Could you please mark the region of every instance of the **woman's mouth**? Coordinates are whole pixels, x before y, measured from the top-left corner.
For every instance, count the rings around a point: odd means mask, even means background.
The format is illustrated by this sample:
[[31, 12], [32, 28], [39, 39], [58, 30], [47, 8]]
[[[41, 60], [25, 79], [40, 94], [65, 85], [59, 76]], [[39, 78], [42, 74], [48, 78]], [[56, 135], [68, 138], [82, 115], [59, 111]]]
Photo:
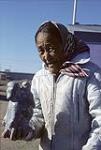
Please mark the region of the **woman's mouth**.
[[56, 61], [46, 61], [47, 66], [48, 65], [52, 65], [56, 64]]
[[53, 62], [48, 62], [47, 65], [48, 67], [52, 67], [57, 63]]

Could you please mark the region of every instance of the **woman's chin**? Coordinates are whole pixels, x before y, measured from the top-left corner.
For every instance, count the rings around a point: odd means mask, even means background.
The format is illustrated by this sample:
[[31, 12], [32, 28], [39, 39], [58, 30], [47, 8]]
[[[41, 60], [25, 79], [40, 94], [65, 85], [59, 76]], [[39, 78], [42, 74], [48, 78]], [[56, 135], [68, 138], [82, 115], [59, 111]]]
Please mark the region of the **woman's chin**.
[[59, 69], [55, 67], [49, 66], [48, 67], [49, 72], [53, 74], [57, 74], [59, 71]]

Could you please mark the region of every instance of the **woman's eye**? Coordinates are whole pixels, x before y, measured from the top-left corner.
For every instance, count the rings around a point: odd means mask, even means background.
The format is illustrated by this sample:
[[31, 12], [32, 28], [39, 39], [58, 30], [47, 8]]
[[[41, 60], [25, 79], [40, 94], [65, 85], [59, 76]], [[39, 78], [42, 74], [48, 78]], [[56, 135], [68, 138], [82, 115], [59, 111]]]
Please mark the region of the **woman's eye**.
[[54, 50], [51, 48], [49, 48], [49, 52], [52, 52]]
[[51, 47], [49, 48], [49, 52], [55, 52], [55, 49]]
[[44, 50], [43, 49], [39, 49], [39, 53], [42, 54], [44, 53]]

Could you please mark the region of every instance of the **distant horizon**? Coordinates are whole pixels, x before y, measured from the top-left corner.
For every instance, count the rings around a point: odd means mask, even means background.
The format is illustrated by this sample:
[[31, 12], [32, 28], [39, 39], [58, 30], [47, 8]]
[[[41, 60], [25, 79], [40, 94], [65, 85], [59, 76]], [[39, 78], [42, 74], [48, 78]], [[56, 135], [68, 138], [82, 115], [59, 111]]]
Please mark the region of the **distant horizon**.
[[2, 70], [4, 71], [0, 70], [0, 73], [15, 73], [28, 74], [35, 74], [33, 73], [25, 72], [21, 72], [17, 71], [19, 72], [13, 71], [9, 70], [11, 71]]

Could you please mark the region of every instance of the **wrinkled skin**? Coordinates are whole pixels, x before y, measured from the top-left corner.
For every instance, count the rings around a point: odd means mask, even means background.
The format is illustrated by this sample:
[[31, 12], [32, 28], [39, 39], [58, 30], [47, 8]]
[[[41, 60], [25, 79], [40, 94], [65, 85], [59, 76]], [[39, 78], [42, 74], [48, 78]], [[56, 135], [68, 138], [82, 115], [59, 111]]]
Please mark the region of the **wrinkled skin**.
[[51, 34], [53, 33], [49, 33], [39, 32], [37, 36], [37, 43], [36, 43], [37, 45], [39, 54], [41, 59], [46, 65], [48, 69], [51, 73], [53, 73], [57, 74], [59, 71], [61, 67], [61, 66], [65, 60], [65, 58], [63, 49], [62, 40], [60, 43], [60, 40], [54, 35]]

